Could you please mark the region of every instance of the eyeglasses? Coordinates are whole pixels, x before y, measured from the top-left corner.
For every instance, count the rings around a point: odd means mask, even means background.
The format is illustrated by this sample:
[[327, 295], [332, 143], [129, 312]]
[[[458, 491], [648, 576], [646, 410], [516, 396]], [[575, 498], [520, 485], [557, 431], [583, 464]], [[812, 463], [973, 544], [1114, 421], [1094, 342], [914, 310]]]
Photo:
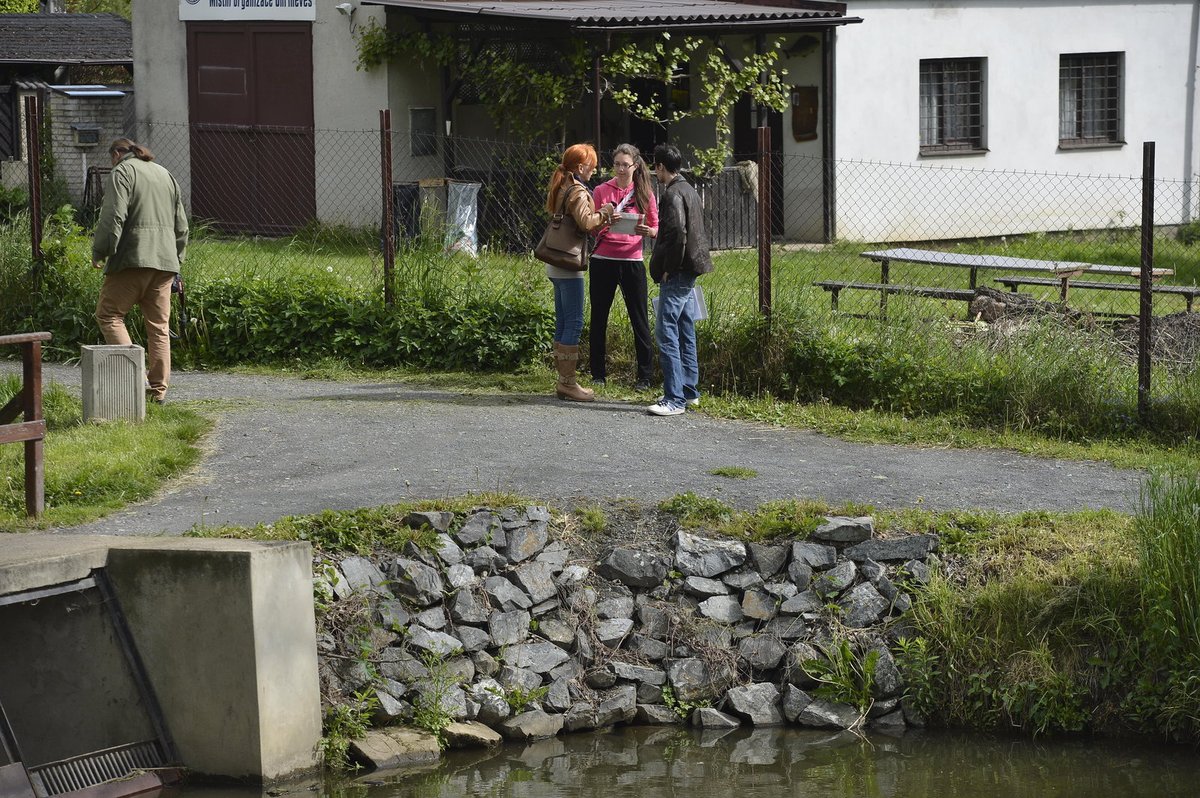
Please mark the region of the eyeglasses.
[[628, 163], [614, 162], [613, 167], [618, 170], [625, 170], [633, 168], [634, 164], [632, 162]]

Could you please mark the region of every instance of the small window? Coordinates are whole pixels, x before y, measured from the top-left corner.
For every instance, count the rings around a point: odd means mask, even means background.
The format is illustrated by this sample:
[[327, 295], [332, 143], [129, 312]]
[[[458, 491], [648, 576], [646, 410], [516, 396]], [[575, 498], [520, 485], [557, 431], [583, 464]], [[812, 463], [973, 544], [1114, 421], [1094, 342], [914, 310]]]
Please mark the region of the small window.
[[972, 153], [985, 150], [984, 103], [985, 59], [981, 58], [963, 59], [926, 59], [920, 61], [920, 154]]
[[437, 154], [436, 110], [432, 108], [410, 108], [410, 155], [415, 156], [431, 156]]
[[1060, 120], [1059, 141], [1061, 147], [1110, 146], [1123, 143], [1122, 112], [1123, 53], [1091, 53], [1087, 54], [1064, 54], [1060, 56]]

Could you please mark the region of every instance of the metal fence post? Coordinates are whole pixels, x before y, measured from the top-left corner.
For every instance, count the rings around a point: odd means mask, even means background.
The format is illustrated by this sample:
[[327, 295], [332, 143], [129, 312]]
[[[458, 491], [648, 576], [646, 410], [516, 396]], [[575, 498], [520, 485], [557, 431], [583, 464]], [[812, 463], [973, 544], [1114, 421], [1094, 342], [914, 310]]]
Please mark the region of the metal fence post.
[[772, 307], [771, 243], [772, 227], [772, 175], [773, 169], [771, 149], [771, 130], [769, 126], [757, 127], [758, 157], [758, 200], [757, 223], [758, 271], [758, 296], [760, 313], [765, 317], [770, 318]]
[[394, 285], [395, 231], [392, 164], [392, 134], [390, 109], [380, 109], [380, 147], [383, 215], [381, 230], [382, 234], [384, 295], [384, 303], [391, 307], [394, 303]]
[[41, 99], [37, 94], [24, 97], [26, 152], [28, 172], [32, 267], [33, 289], [37, 289], [40, 283], [42, 256], [41, 245], [43, 220], [41, 203], [42, 199], [41, 143], [42, 113]]
[[1152, 272], [1153, 262], [1154, 202], [1155, 142], [1143, 142], [1141, 246], [1139, 293], [1138, 378], [1138, 412], [1140, 424], [1148, 427], [1152, 421], [1150, 403], [1151, 373]]

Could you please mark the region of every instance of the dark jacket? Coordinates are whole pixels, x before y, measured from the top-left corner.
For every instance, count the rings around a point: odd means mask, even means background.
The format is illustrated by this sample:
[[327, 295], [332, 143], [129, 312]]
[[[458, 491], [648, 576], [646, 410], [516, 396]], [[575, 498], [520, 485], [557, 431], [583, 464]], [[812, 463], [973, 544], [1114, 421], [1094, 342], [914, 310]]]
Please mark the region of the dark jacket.
[[185, 256], [189, 230], [178, 183], [166, 169], [156, 163], [141, 161], [131, 153], [125, 155], [113, 169], [104, 195], [100, 217], [97, 223], [93, 245], [93, 260], [106, 260], [104, 272], [110, 274], [129, 268], [148, 268], [177, 273]]
[[649, 266], [650, 275], [656, 283], [661, 282], [664, 273], [688, 273], [697, 275], [711, 272], [715, 269], [709, 253], [709, 242], [704, 228], [701, 199], [693, 187], [679, 174], [664, 187], [659, 203], [659, 226]]

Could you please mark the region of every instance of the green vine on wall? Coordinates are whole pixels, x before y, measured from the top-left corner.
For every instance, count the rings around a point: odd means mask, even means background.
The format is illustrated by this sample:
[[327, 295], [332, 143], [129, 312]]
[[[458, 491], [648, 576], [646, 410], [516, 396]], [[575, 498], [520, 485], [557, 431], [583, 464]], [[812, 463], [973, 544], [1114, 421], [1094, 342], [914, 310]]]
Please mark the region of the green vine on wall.
[[[601, 66], [608, 79], [607, 93], [622, 109], [641, 119], [667, 124], [690, 118], [713, 118], [714, 147], [693, 149], [696, 173], [710, 176], [721, 170], [732, 149], [731, 113], [740, 96], [780, 112], [787, 108], [786, 70], [778, 67], [783, 40], [775, 40], [765, 53], [741, 54], [718, 39], [709, 41], [693, 36], [673, 38], [669, 32], [629, 40], [601, 58]], [[561, 39], [547, 57], [507, 40], [477, 40], [418, 29], [410, 19], [399, 30], [390, 30], [373, 20], [358, 29], [358, 69], [368, 70], [400, 58], [450, 68], [464, 85], [470, 85], [503, 131], [532, 140], [555, 133], [560, 142], [565, 135], [565, 111], [579, 107], [589, 89], [590, 58], [588, 43], [580, 38]], [[632, 81], [643, 78], [668, 87], [690, 68], [700, 90], [700, 100], [689, 108], [677, 108], [657, 97], [637, 90]]]

